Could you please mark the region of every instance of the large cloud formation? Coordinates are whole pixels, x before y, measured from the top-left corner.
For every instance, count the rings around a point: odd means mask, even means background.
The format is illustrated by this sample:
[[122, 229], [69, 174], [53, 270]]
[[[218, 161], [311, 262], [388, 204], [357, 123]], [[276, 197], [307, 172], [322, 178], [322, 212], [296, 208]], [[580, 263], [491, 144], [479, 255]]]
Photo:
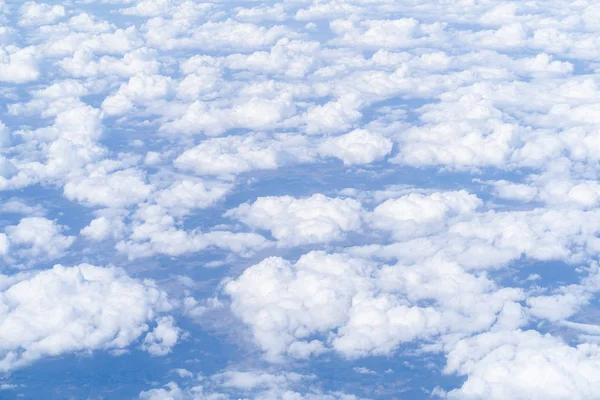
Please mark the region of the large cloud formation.
[[[25, 273], [14, 276], [0, 275], [0, 370], [5, 372], [24, 366], [42, 357], [56, 356], [66, 353], [99, 350], [117, 350], [124, 349], [146, 332], [162, 313], [170, 311], [173, 307], [166, 295], [150, 281], [141, 282], [131, 278], [121, 269], [100, 267], [84, 264], [74, 267], [55, 266], [51, 269], [32, 273]], [[178, 331], [171, 322], [159, 318], [157, 327], [146, 338], [148, 352], [165, 355], [177, 341]], [[155, 344], [157, 338], [161, 339], [159, 344]]]
[[[381, 381], [399, 379], [400, 371], [385, 373], [372, 366], [385, 358], [405, 365], [406, 349], [437, 357], [423, 390], [410, 382], [410, 395], [468, 399], [597, 398], [599, 326], [594, 325], [600, 281], [600, 164], [599, 5], [591, 0], [531, 2], [506, 1], [266, 0], [248, 2], [169, 0], [0, 1], [0, 371], [23, 368], [44, 357], [100, 350], [122, 353], [133, 346], [155, 356], [173, 355], [172, 348], [185, 337], [193, 350], [216, 357], [229, 367], [185, 382], [166, 375], [162, 384], [134, 389], [143, 398], [351, 398], [355, 395], [389, 398], [381, 386], [324, 388], [321, 372], [337, 362]], [[196, 335], [223, 329], [238, 352], [214, 355]], [[191, 350], [172, 363], [191, 364]], [[187, 333], [177, 326], [188, 316], [192, 320]], [[443, 372], [465, 381], [437, 380]], [[26, 390], [8, 381], [0, 386]]]

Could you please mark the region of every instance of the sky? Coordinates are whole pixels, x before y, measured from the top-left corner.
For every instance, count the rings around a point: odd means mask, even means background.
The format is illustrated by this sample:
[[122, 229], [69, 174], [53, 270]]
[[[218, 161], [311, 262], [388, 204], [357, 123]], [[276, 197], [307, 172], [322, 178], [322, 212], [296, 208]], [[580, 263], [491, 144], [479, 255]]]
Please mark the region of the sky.
[[70, 0], [38, 1], [0, 0], [0, 399], [292, 400], [435, 399], [462, 400], [555, 400], [600, 399], [600, 182], [600, 4], [594, 1], [420, 0]]

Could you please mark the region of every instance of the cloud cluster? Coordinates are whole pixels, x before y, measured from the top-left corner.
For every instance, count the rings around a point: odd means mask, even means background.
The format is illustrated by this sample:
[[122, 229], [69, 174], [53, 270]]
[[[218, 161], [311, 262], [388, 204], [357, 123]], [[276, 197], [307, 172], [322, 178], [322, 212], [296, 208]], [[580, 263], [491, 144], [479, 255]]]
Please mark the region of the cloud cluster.
[[269, 258], [245, 270], [239, 278], [226, 284], [225, 291], [232, 299], [232, 311], [252, 328], [254, 338], [270, 360], [277, 361], [285, 354], [297, 358], [306, 358], [332, 349], [350, 358], [393, 353], [401, 343], [446, 334], [468, 334], [496, 327], [517, 327], [525, 321], [520, 302], [525, 296], [521, 290], [514, 288], [499, 288], [490, 280], [469, 274], [458, 265], [436, 259], [420, 265], [379, 265], [346, 255], [312, 252], [303, 256], [294, 264], [280, 258]]
[[[140, 393], [138, 398], [146, 400], [161, 400], [165, 399], [182, 400], [223, 400], [234, 399], [249, 395], [258, 400], [277, 399], [315, 400], [319, 399], [328, 400], [359, 400], [358, 397], [340, 392], [327, 392], [312, 386], [313, 376], [282, 372], [276, 373], [258, 370], [227, 370], [208, 377], [199, 377], [200, 379], [187, 383], [186, 387], [181, 387], [175, 382], [170, 382], [161, 388], [147, 390]], [[190, 371], [186, 371], [185, 376], [191, 375]]]
[[550, 335], [543, 335], [535, 331], [517, 331], [494, 333], [487, 333], [459, 342], [448, 355], [448, 364], [445, 370], [449, 373], [455, 372], [469, 377], [461, 387], [446, 394], [448, 399], [503, 399], [507, 398], [522, 399], [564, 399], [569, 398], [582, 399], [595, 397], [600, 383], [597, 377], [600, 369], [600, 350], [596, 344], [582, 344], [576, 347], [570, 346], [559, 339]]
[[72, 352], [88, 352], [96, 350], [124, 350], [149, 329], [149, 324], [158, 323], [157, 327], [146, 336], [143, 347], [153, 354], [165, 354], [177, 341], [177, 329], [173, 325], [173, 321], [167, 317], [157, 320], [159, 315], [172, 309], [172, 305], [167, 296], [150, 281], [138, 281], [130, 277], [122, 269], [99, 267], [87, 264], [71, 267], [55, 266], [51, 269], [10, 276], [0, 274], [0, 370], [8, 371], [25, 366], [43, 357], [51, 357]]
[[[447, 373], [466, 377], [462, 386], [439, 388], [432, 394], [450, 398], [593, 398], [597, 390], [597, 327], [583, 323], [595, 306], [600, 248], [600, 159], [598, 66], [600, 7], [593, 1], [564, 2], [464, 1], [317, 0], [245, 2], [173, 0], [109, 0], [0, 2], [0, 99], [0, 191], [4, 192], [0, 222], [0, 311], [0, 369], [8, 371], [47, 356], [100, 349], [123, 350], [134, 343], [154, 356], [167, 355], [182, 336], [163, 289], [148, 281], [132, 279], [122, 269], [84, 265], [48, 269], [48, 262], [123, 264], [154, 257], [169, 261], [169, 275], [188, 263], [226, 268], [185, 284], [183, 314], [198, 317], [206, 296], [223, 295], [217, 312], [231, 312], [269, 362], [313, 358], [328, 352], [350, 359], [383, 355], [400, 357], [403, 342], [444, 356]], [[202, 380], [146, 390], [141, 398], [351, 398], [339, 393], [309, 388], [308, 378], [291, 373], [260, 373], [231, 370]], [[302, 179], [287, 179], [300, 170]]]

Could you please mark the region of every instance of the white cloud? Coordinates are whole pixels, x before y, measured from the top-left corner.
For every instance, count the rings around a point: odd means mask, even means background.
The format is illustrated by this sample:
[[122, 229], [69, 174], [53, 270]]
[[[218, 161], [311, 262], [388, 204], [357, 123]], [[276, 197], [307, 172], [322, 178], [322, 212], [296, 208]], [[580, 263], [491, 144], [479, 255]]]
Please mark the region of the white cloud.
[[152, 256], [156, 254], [166, 254], [172, 256], [178, 256], [183, 254], [196, 252], [212, 248], [224, 249], [240, 255], [249, 255], [256, 251], [269, 246], [269, 242], [260, 235], [252, 233], [239, 233], [222, 230], [203, 232], [198, 229], [188, 231], [177, 228], [174, 216], [169, 214], [167, 209], [157, 204], [150, 204], [146, 203], [139, 206], [133, 216], [130, 235], [117, 243], [116, 248], [121, 252], [127, 254], [130, 259]]
[[193, 399], [198, 398], [191, 394], [186, 396], [179, 386], [174, 382], [170, 382], [164, 386], [166, 388], [154, 389], [144, 391], [140, 393], [139, 398], [145, 400], [174, 400]]
[[81, 169], [104, 155], [106, 151], [97, 143], [103, 132], [100, 111], [78, 101], [56, 114], [52, 125], [32, 130], [22, 130], [17, 132], [22, 140], [26, 142], [27, 146], [21, 148], [21, 154], [14, 159], [13, 163], [18, 171], [8, 182], [11, 187], [18, 188], [41, 182], [50, 182], [54, 183], [64, 181], [73, 172], [81, 173]]
[[[226, 283], [225, 292], [232, 297], [232, 310], [240, 318], [252, 327], [254, 338], [270, 359], [276, 360], [287, 352], [289, 346], [296, 341], [303, 342], [314, 332], [325, 332], [343, 324], [347, 317], [346, 312], [353, 296], [361, 287], [372, 285], [368, 280], [357, 276], [355, 271], [369, 267], [347, 258], [330, 256], [319, 253], [313, 253], [301, 258], [295, 266], [280, 258], [269, 258], [248, 269], [237, 280]], [[364, 273], [369, 274], [368, 268]]]
[[116, 268], [104, 268], [84, 264], [74, 267], [55, 266], [51, 269], [13, 276], [0, 276], [0, 339], [0, 370], [7, 371], [25, 366], [41, 358], [61, 355], [65, 353], [109, 349], [124, 349], [141, 336], [160, 313], [170, 310], [171, 306], [164, 292], [159, 291], [151, 281], [140, 282], [128, 277], [123, 270]]
[[24, 48], [20, 49], [12, 46], [7, 47], [3, 46], [0, 49], [0, 81], [12, 83], [24, 83], [37, 80], [40, 74], [38, 64], [36, 48], [31, 47]]
[[149, 48], [143, 47], [126, 53], [120, 58], [108, 56], [97, 57], [93, 51], [87, 48], [75, 50], [72, 57], [62, 59], [58, 64], [67, 73], [72, 77], [83, 78], [89, 78], [116, 75], [124, 78], [133, 76], [144, 73], [149, 74], [157, 74], [161, 64], [156, 60], [157, 56], [157, 52]]
[[290, 196], [274, 197], [261, 197], [251, 204], [247, 203], [228, 211], [225, 216], [238, 219], [254, 228], [269, 230], [281, 246], [294, 246], [313, 243], [325, 243], [342, 238], [345, 233], [358, 230], [362, 224], [361, 218], [362, 206], [356, 200], [350, 199], [329, 198], [321, 194], [316, 194], [310, 197], [297, 199]]
[[174, 382], [170, 382], [161, 388], [141, 392], [138, 398], [148, 400], [222, 400], [246, 398], [251, 395], [253, 399], [262, 400], [278, 399], [285, 400], [291, 399], [298, 400], [359, 400], [358, 397], [340, 392], [330, 392], [322, 391], [312, 384], [315, 378], [314, 376], [287, 372], [275, 372], [256, 370], [228, 370], [208, 377], [206, 379], [188, 382], [186, 387], [181, 387]]
[[306, 132], [309, 134], [322, 134], [339, 133], [350, 130], [354, 124], [358, 122], [362, 116], [360, 109], [364, 104], [360, 97], [357, 93], [342, 94], [342, 96], [323, 105], [317, 105], [310, 108], [302, 118], [305, 122], [306, 126]]
[[[232, 298], [231, 309], [236, 316], [251, 327], [254, 339], [270, 361], [280, 361], [285, 355], [304, 359], [331, 349], [351, 358], [394, 353], [400, 343], [447, 334], [467, 334], [489, 330], [492, 326], [514, 328], [525, 322], [521, 307], [517, 302], [524, 297], [520, 289], [498, 288], [485, 277], [476, 277], [464, 271], [460, 266], [436, 258], [410, 267], [401, 265], [380, 267], [374, 263], [340, 254], [329, 255], [321, 252], [312, 252], [303, 256], [294, 264], [280, 258], [271, 257], [247, 269], [235, 280], [227, 281], [224, 291]], [[431, 305], [420, 307], [420, 301]]]
[[395, 232], [400, 237], [404, 237], [427, 233], [444, 227], [448, 219], [457, 215], [473, 213], [483, 202], [475, 196], [464, 191], [455, 192], [438, 192], [428, 195], [414, 193], [394, 199], [390, 199], [377, 206], [369, 217], [372, 226], [379, 229]]
[[162, 207], [169, 210], [170, 214], [176, 216], [185, 214], [194, 209], [208, 208], [224, 197], [231, 189], [231, 185], [218, 182], [203, 181], [199, 180], [186, 179], [175, 183], [163, 190], [159, 191], [155, 194], [157, 204]]
[[14, 103], [7, 106], [10, 115], [34, 115], [38, 113], [43, 117], [55, 116], [61, 112], [66, 111], [70, 108], [81, 105], [79, 98], [97, 90], [97, 85], [90, 83], [85, 84], [76, 80], [67, 79], [63, 80], [57, 80], [42, 89], [29, 91], [32, 97], [31, 100], [25, 103]]
[[404, 18], [395, 20], [371, 20], [361, 21], [357, 24], [350, 20], [335, 20], [330, 22], [330, 28], [338, 37], [336, 41], [340, 43], [379, 48], [404, 48], [421, 45], [425, 43], [429, 40], [443, 40], [443, 25], [438, 23], [430, 24], [423, 24], [413, 18]]
[[345, 165], [362, 164], [367, 164], [383, 158], [392, 151], [392, 142], [380, 134], [371, 132], [364, 130], [355, 130], [350, 133], [326, 140], [319, 146], [319, 152], [323, 155], [329, 155], [341, 159]]
[[155, 356], [163, 356], [171, 352], [171, 348], [177, 343], [180, 335], [180, 329], [174, 325], [174, 318], [170, 317], [162, 317], [157, 320], [157, 326], [150, 332], [146, 334], [142, 345], [142, 349]]
[[66, 15], [64, 6], [60, 5], [54, 5], [54, 6], [44, 3], [37, 3], [33, 1], [26, 1], [20, 8], [21, 17], [18, 23], [21, 26], [30, 26], [50, 24], [65, 16]]
[[125, 229], [125, 225], [120, 217], [113, 218], [104, 216], [99, 217], [94, 219], [85, 227], [80, 231], [81, 235], [91, 240], [98, 241], [106, 240], [108, 238], [119, 239], [123, 234]]
[[529, 211], [488, 211], [463, 214], [454, 219], [450, 219], [441, 231], [418, 238], [412, 236], [420, 231], [409, 231], [406, 236], [399, 236], [404, 240], [386, 246], [378, 245], [359, 247], [350, 251], [356, 254], [368, 255], [384, 259], [398, 259], [407, 262], [421, 262], [437, 254], [448, 260], [454, 261], [469, 269], [488, 268], [502, 268], [520, 257], [543, 261], [559, 260], [572, 264], [582, 263], [600, 251], [599, 243], [596, 237], [599, 231], [596, 224], [600, 216], [596, 210], [585, 211], [571, 207], [558, 209], [537, 208]]
[[278, 135], [272, 139], [262, 134], [255, 134], [250, 136], [230, 136], [205, 140], [197, 146], [183, 152], [174, 162], [178, 168], [193, 171], [199, 175], [220, 175], [237, 174], [254, 170], [275, 169], [286, 162], [303, 161], [309, 161], [314, 158], [313, 152], [308, 148], [309, 144], [305, 138], [299, 135]]
[[592, 296], [585, 288], [577, 285], [572, 285], [559, 289], [557, 294], [542, 296], [533, 296], [528, 298], [526, 303], [531, 308], [527, 311], [535, 317], [549, 320], [553, 322], [566, 319], [577, 313], [582, 307], [588, 304]]
[[120, 12], [125, 15], [131, 15], [143, 17], [159, 16], [174, 12], [179, 6], [179, 14], [184, 15], [194, 13], [201, 13], [210, 9], [212, 5], [208, 4], [197, 4], [191, 1], [173, 0], [140, 0], [138, 1], [124, 1], [120, 3], [129, 4], [134, 3], [135, 5], [131, 7], [120, 9]]
[[130, 78], [128, 82], [120, 87], [115, 94], [106, 97], [102, 104], [102, 109], [107, 115], [114, 116], [124, 115], [130, 112], [136, 105], [149, 106], [154, 102], [165, 99], [174, 92], [174, 85], [172, 81], [169, 77], [158, 75], [153, 75], [139, 74]]
[[504, 180], [499, 180], [501, 181], [491, 182], [495, 190], [497, 196], [501, 198], [513, 200], [519, 200], [525, 202], [532, 201], [537, 197], [538, 193], [538, 189], [529, 185], [515, 183]]
[[272, 98], [264, 98], [255, 96], [235, 100], [232, 106], [224, 108], [216, 107], [212, 104], [201, 101], [196, 101], [190, 105], [181, 117], [162, 126], [161, 130], [172, 134], [176, 133], [195, 134], [200, 133], [210, 136], [218, 136], [231, 129], [238, 128], [243, 128], [257, 130], [263, 130], [273, 128], [280, 122], [294, 113], [295, 108], [290, 95], [282, 94]]
[[491, 101], [478, 94], [463, 95], [455, 94], [447, 94], [442, 99], [441, 103], [425, 106], [421, 118], [430, 123], [425, 125], [413, 127], [403, 135], [399, 155], [394, 158], [394, 162], [417, 166], [434, 165], [448, 165], [460, 168], [475, 166], [499, 166], [506, 164], [512, 151], [512, 145], [519, 131], [519, 127], [502, 121], [502, 114]]
[[354, 371], [360, 374], [367, 375], [373, 375], [377, 374], [376, 372], [368, 368], [364, 367], [354, 367], [353, 370]]
[[88, 175], [76, 178], [72, 178], [64, 187], [65, 196], [70, 199], [75, 200], [88, 205], [98, 205], [108, 207], [119, 208], [142, 202], [149, 196], [152, 190], [151, 186], [146, 183], [143, 173], [139, 170], [134, 168], [112, 172], [107, 172], [104, 168], [100, 168], [90, 171]]
[[62, 257], [75, 240], [75, 236], [65, 236], [61, 233], [65, 230], [65, 227], [58, 224], [54, 221], [41, 217], [28, 217], [20, 220], [17, 225], [10, 225], [5, 228], [5, 236], [4, 245], [0, 245], [4, 250], [6, 263], [17, 267], [21, 263], [28, 265], [44, 260], [50, 260]]
[[257, 71], [274, 74], [282, 74], [291, 78], [303, 78], [317, 62], [314, 56], [319, 50], [320, 46], [318, 42], [314, 42], [292, 41], [286, 38], [280, 40], [271, 48], [269, 52], [261, 51], [249, 55], [235, 54], [227, 57], [227, 67], [236, 70], [246, 70]]
[[450, 391], [446, 397], [453, 399], [549, 399], [580, 399], [593, 398], [600, 388], [600, 381], [598, 373], [600, 366], [600, 351], [597, 345], [582, 344], [576, 347], [569, 346], [559, 339], [548, 334], [544, 335], [532, 330], [506, 332], [486, 333], [461, 341], [449, 352], [446, 372], [466, 375], [467, 379], [460, 389]]
[[259, 6], [250, 8], [238, 7], [236, 10], [236, 18], [243, 21], [249, 21], [256, 22], [260, 21], [267, 20], [281, 21], [286, 19], [285, 8], [283, 4], [275, 4], [271, 6]]
[[0, 212], [10, 214], [10, 213], [15, 214], [27, 215], [31, 217], [39, 217], [44, 216], [45, 212], [44, 207], [37, 205], [31, 205], [17, 198], [12, 198], [3, 202], [0, 206]]
[[165, 49], [184, 49], [188, 48], [219, 49], [227, 48], [240, 49], [254, 49], [266, 47], [289, 32], [284, 26], [263, 27], [249, 23], [243, 23], [230, 19], [220, 22], [212, 22], [200, 23], [191, 28], [194, 18], [187, 18], [182, 14], [183, 18], [168, 20], [161, 17], [152, 18], [144, 24], [143, 29], [147, 41], [150, 45]]

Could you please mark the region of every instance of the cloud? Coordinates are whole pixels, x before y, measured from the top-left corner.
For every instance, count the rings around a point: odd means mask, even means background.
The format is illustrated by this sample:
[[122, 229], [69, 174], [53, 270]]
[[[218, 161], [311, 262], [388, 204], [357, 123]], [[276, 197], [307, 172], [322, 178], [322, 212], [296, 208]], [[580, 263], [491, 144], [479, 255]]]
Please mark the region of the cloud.
[[[430, 123], [425, 125], [411, 128], [404, 136], [402, 140], [401, 152], [391, 161], [415, 166], [436, 165], [448, 165], [459, 168], [474, 166], [498, 166], [507, 162], [513, 149], [512, 144], [520, 131], [519, 127], [502, 121], [502, 112], [494, 107], [492, 102], [478, 94], [465, 95], [453, 94], [447, 94], [440, 103], [424, 106], [421, 119]], [[453, 123], [454, 118], [458, 123]]]
[[329, 198], [321, 194], [316, 194], [310, 197], [297, 199], [290, 196], [274, 197], [260, 197], [253, 204], [245, 203], [234, 209], [228, 211], [225, 216], [237, 219], [254, 228], [269, 230], [281, 246], [294, 246], [315, 243], [325, 243], [342, 238], [345, 233], [358, 230], [362, 226], [361, 215], [362, 207], [356, 200], [350, 199]]
[[230, 136], [205, 140], [197, 146], [183, 152], [174, 162], [175, 166], [181, 169], [194, 171], [197, 175], [220, 175], [237, 174], [254, 170], [275, 169], [287, 161], [294, 161], [298, 159], [311, 160], [312, 156], [307, 148], [308, 144], [306, 139], [298, 135], [280, 135], [272, 139], [262, 134], [256, 134], [245, 136]]
[[18, 214], [39, 217], [44, 216], [46, 212], [43, 206], [37, 205], [30, 205], [18, 198], [12, 198], [3, 202], [0, 206], [0, 212], [10, 214]]
[[330, 101], [323, 105], [316, 105], [309, 108], [302, 118], [305, 124], [306, 132], [311, 135], [324, 134], [339, 133], [350, 130], [353, 126], [362, 116], [360, 109], [364, 104], [364, 102], [357, 93], [349, 93], [341, 96], [337, 99]]
[[174, 321], [172, 317], [161, 317], [157, 322], [157, 326], [150, 332], [146, 334], [142, 345], [142, 349], [155, 356], [163, 356], [171, 352], [171, 348], [177, 343], [180, 335], [180, 329], [174, 326]]
[[364, 367], [356, 367], [352, 369], [357, 373], [365, 375], [373, 375], [377, 374], [376, 372], [368, 368]]
[[395, 20], [372, 20], [360, 21], [357, 25], [350, 20], [334, 20], [330, 22], [330, 28], [338, 37], [336, 41], [343, 44], [348, 44], [368, 47], [385, 48], [403, 48], [425, 44], [428, 41], [433, 40], [437, 41], [443, 39], [443, 25], [438, 23], [430, 24], [423, 24], [413, 18], [402, 18]]
[[116, 245], [116, 249], [128, 255], [131, 260], [142, 257], [148, 257], [158, 254], [166, 254], [172, 256], [177, 256], [188, 253], [192, 253], [213, 248], [217, 248], [227, 250], [243, 256], [248, 256], [259, 250], [269, 247], [269, 243], [263, 236], [252, 233], [240, 233], [217, 229], [207, 232], [203, 232], [198, 229], [188, 231], [177, 228], [174, 216], [169, 214], [167, 209], [157, 204], [145, 204], [139, 205], [133, 216], [129, 236], [120, 241]]
[[395, 259], [410, 263], [421, 262], [437, 255], [447, 260], [458, 263], [468, 269], [494, 269], [503, 268], [511, 262], [522, 257], [534, 260], [545, 261], [557, 260], [573, 264], [579, 263], [598, 253], [596, 221], [599, 217], [597, 210], [557, 209], [537, 208], [529, 211], [489, 211], [463, 214], [454, 220], [450, 219], [446, 228], [437, 233], [431, 233], [422, 237], [414, 237], [421, 235], [424, 227], [415, 226], [422, 230], [403, 232], [402, 240], [388, 245], [372, 245], [359, 246], [348, 251], [354, 254], [385, 259]]
[[303, 78], [317, 63], [317, 59], [315, 55], [320, 49], [320, 44], [314, 41], [308, 42], [286, 39], [280, 39], [280, 40], [272, 46], [269, 52], [262, 51], [253, 53], [249, 55], [235, 54], [228, 56], [226, 63], [227, 67], [234, 70], [245, 70], [256, 71], [273, 74], [282, 74], [291, 78]]
[[[131, 278], [122, 270], [114, 267], [105, 268], [83, 264], [73, 267], [55, 266], [51, 269], [10, 276], [0, 275], [1, 294], [0, 299], [0, 370], [8, 371], [28, 365], [43, 357], [52, 357], [67, 353], [99, 350], [124, 349], [139, 338], [149, 327], [160, 313], [169, 311], [172, 307], [165, 293], [161, 291], [150, 281], [141, 282]], [[159, 346], [171, 346], [177, 341], [154, 330], [154, 337], [161, 340]], [[170, 327], [168, 320], [159, 320], [159, 332]], [[152, 353], [156, 348], [148, 348]]]
[[450, 373], [454, 372], [468, 376], [466, 381], [460, 388], [448, 392], [447, 397], [453, 399], [564, 399], [568, 398], [581, 399], [594, 397], [600, 383], [597, 377], [600, 366], [600, 353], [597, 345], [583, 344], [573, 347], [548, 334], [543, 335], [535, 331], [521, 331], [486, 333], [459, 342], [455, 348], [449, 352], [446, 372]]
[[146, 183], [146, 180], [142, 172], [134, 168], [112, 172], [108, 172], [102, 168], [99, 168], [82, 177], [69, 181], [64, 187], [65, 196], [70, 199], [75, 200], [88, 205], [118, 208], [142, 202], [149, 196], [152, 190], [151, 186]]
[[75, 241], [75, 236], [65, 236], [61, 233], [66, 230], [66, 227], [62, 226], [51, 220], [41, 217], [27, 217], [21, 219], [17, 225], [10, 225], [5, 228], [4, 233], [4, 244], [0, 245], [0, 253], [4, 253], [5, 262], [10, 265], [15, 267], [22, 266], [30, 266], [45, 260], [52, 260], [62, 257]]
[[257, 370], [237, 370], [231, 369], [211, 376], [204, 380], [189, 382], [187, 387], [180, 387], [176, 382], [170, 382], [162, 388], [140, 392], [139, 399], [152, 400], [172, 399], [181, 400], [220, 400], [235, 399], [250, 395], [255, 399], [262, 400], [273, 399], [322, 400], [359, 400], [358, 397], [340, 392], [331, 392], [323, 391], [313, 385], [314, 376], [285, 372], [273, 372]]
[[231, 185], [217, 182], [188, 179], [176, 182], [167, 188], [156, 193], [156, 203], [162, 207], [169, 210], [169, 213], [174, 216], [187, 214], [190, 210], [208, 208], [227, 195], [231, 189]]
[[555, 294], [548, 295], [532, 296], [527, 299], [526, 303], [531, 308], [527, 311], [535, 317], [549, 320], [553, 322], [564, 320], [572, 316], [582, 309], [584, 306], [588, 305], [592, 297], [592, 293], [598, 290], [597, 288], [588, 287], [574, 284], [567, 286], [563, 286], [557, 289]]
[[217, 108], [202, 101], [196, 101], [190, 105], [181, 117], [165, 124], [161, 127], [162, 131], [172, 134], [178, 133], [195, 134], [201, 133], [208, 136], [218, 136], [231, 129], [240, 128], [256, 130], [263, 130], [273, 128], [280, 122], [294, 113], [295, 108], [290, 95], [282, 94], [272, 98], [266, 98], [255, 96], [237, 99], [229, 108]]
[[[467, 1], [315, 0], [279, 2], [243, 2], [175, 0], [105, 0], [0, 2], [0, 96], [7, 111], [0, 124], [0, 190], [4, 191], [0, 253], [9, 275], [0, 277], [0, 311], [17, 315], [0, 319], [10, 321], [0, 356], [6, 370], [23, 366], [42, 357], [99, 349], [123, 352], [130, 346], [183, 363], [182, 353], [170, 351], [184, 334], [163, 304], [164, 293], [148, 281], [129, 279], [122, 270], [85, 266], [39, 270], [51, 260], [93, 260], [102, 265], [127, 257], [139, 276], [156, 275], [132, 260], [149, 257], [168, 262], [172, 279], [156, 271], [165, 287], [181, 286], [181, 316], [199, 322], [213, 313], [232, 313], [232, 327], [246, 333], [257, 347], [245, 366], [266, 362], [252, 358], [260, 353], [270, 362], [303, 359], [266, 370], [229, 369], [206, 377], [170, 376], [174, 383], [143, 389], [145, 398], [344, 398], [343, 394], [319, 389], [321, 379], [293, 373], [313, 368], [330, 355], [344, 359], [398, 355], [404, 344], [448, 358], [447, 372], [465, 380], [432, 393], [453, 398], [593, 398], [598, 327], [583, 323], [594, 309], [598, 283], [596, 259], [600, 251], [600, 187], [598, 183], [600, 91], [597, 81], [599, 5], [585, 1], [566, 5], [500, 1]], [[208, 281], [196, 282], [180, 269], [192, 262], [214, 268]], [[28, 296], [8, 301], [5, 292], [28, 285]], [[111, 305], [117, 282], [127, 296]], [[289, 173], [307, 177], [290, 190]], [[363, 392], [382, 396], [370, 382]], [[541, 332], [565, 333], [565, 340]]]
[[32, 47], [20, 48], [10, 47], [6, 48], [3, 46], [0, 50], [0, 81], [4, 82], [20, 84], [37, 80], [40, 75], [37, 58], [36, 50]]
[[126, 53], [120, 58], [109, 56], [104, 56], [97, 58], [93, 51], [86, 48], [80, 49], [74, 52], [72, 57], [63, 59], [59, 62], [59, 66], [70, 76], [78, 78], [90, 78], [116, 75], [125, 78], [144, 73], [153, 74], [158, 73], [160, 65], [156, 58], [157, 54], [155, 50], [145, 47], [143, 47]]
[[87, 165], [97, 160], [105, 154], [105, 149], [97, 143], [103, 132], [100, 113], [95, 109], [78, 101], [63, 109], [59, 109], [54, 117], [54, 124], [32, 130], [22, 130], [17, 133], [26, 144], [17, 148], [17, 153], [11, 161], [16, 171], [5, 183], [6, 187], [13, 188], [20, 188], [42, 182], [47, 183], [54, 183], [63, 182], [69, 178], [72, 173], [82, 173], [82, 169]]
[[377, 133], [372, 133], [365, 130], [355, 130], [350, 133], [326, 140], [320, 145], [319, 150], [322, 155], [329, 155], [341, 159], [345, 165], [362, 164], [367, 164], [383, 158], [392, 151], [392, 141]]
[[348, 358], [392, 354], [401, 343], [448, 334], [449, 338], [458, 335], [484, 331], [495, 325], [499, 327], [519, 327], [525, 320], [519, 302], [524, 295], [519, 289], [499, 288], [485, 277], [476, 277], [466, 272], [458, 265], [435, 258], [421, 264], [409, 266], [399, 265], [381, 266], [372, 262], [342, 254], [327, 254], [320, 251], [303, 255], [295, 264], [278, 257], [270, 257], [244, 271], [238, 278], [225, 282], [224, 290], [232, 299], [231, 308], [234, 314], [251, 328], [254, 340], [269, 361], [278, 362], [286, 357], [307, 358], [333, 349]]
[[272, 6], [259, 6], [250, 8], [238, 7], [236, 10], [236, 18], [243, 21], [250, 21], [255, 22], [267, 20], [281, 21], [287, 19], [285, 11], [284, 5], [280, 4], [275, 4]]
[[455, 192], [438, 192], [428, 195], [413, 193], [394, 199], [387, 200], [375, 208], [369, 218], [372, 226], [379, 229], [395, 232], [398, 237], [414, 236], [427, 233], [441, 228], [449, 218], [463, 214], [470, 214], [483, 204], [476, 196], [463, 191]]
[[116, 93], [105, 98], [102, 104], [102, 108], [105, 113], [110, 116], [117, 116], [126, 114], [132, 111], [136, 105], [150, 106], [155, 102], [165, 99], [175, 91], [173, 81], [168, 77], [157, 75], [138, 74], [130, 78], [127, 84], [123, 84]]
[[31, 26], [51, 24], [58, 20], [66, 15], [64, 6], [60, 5], [56, 5], [52, 6], [44, 3], [38, 3], [31, 1], [26, 1], [20, 8], [21, 15], [18, 24], [21, 26]]
[[187, 15], [180, 14], [183, 18], [170, 20], [160, 17], [150, 18], [142, 28], [145, 38], [149, 44], [165, 50], [202, 48], [209, 49], [237, 49], [246, 50], [266, 47], [285, 35], [288, 31], [285, 27], [276, 25], [271, 27], [258, 26], [250, 23], [244, 23], [229, 19], [217, 22], [210, 21], [198, 24], [193, 27], [189, 25], [195, 21], [195, 16], [193, 12]]
[[183, 2], [179, 0], [141, 0], [134, 2], [123, 2], [121, 3], [128, 4], [134, 3], [135, 5], [131, 7], [123, 8], [119, 10], [122, 14], [135, 16], [146, 17], [159, 16], [175, 12], [179, 6], [183, 9], [182, 15], [197, 13], [201, 13], [210, 10], [211, 6], [210, 4], [198, 4], [191, 2]]
[[111, 237], [114, 239], [119, 239], [124, 233], [125, 225], [120, 217], [114, 218], [103, 216], [94, 219], [85, 227], [80, 232], [82, 236], [95, 241], [101, 241]]

